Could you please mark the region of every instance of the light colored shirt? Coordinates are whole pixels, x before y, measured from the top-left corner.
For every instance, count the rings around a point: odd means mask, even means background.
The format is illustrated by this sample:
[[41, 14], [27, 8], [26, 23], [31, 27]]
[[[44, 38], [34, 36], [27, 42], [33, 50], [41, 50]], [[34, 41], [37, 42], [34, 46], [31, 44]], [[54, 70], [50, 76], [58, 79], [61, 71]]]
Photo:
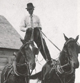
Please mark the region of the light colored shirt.
[[29, 15], [25, 17], [22, 21], [20, 25], [20, 30], [24, 32], [29, 28], [33, 27], [31, 28], [40, 27], [41, 27], [40, 20], [38, 17], [39, 16], [33, 15], [32, 16], [32, 23], [31, 20], [31, 16]]

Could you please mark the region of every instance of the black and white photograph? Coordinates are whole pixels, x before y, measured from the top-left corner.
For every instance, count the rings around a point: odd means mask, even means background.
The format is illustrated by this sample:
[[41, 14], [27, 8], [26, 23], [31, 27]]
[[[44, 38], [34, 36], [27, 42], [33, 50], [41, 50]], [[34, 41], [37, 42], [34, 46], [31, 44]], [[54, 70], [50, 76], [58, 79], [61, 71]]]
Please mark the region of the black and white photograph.
[[80, 0], [0, 0], [0, 83], [80, 83]]

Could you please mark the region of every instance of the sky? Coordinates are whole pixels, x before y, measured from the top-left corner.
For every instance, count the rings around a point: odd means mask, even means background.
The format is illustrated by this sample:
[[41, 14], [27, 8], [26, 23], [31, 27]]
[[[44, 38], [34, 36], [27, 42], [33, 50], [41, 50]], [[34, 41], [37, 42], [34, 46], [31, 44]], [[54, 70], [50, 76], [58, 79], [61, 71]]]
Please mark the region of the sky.
[[[65, 41], [64, 39], [63, 32], [67, 37], [71, 37], [76, 38], [77, 35], [80, 35], [80, 0], [0, 0], [0, 15], [4, 16], [11, 24], [21, 36], [23, 38], [25, 33], [24, 33], [20, 31], [20, 26], [19, 28], [22, 19], [27, 15], [26, 6], [27, 3], [32, 2], [34, 4], [35, 8], [34, 14], [36, 14], [40, 19], [42, 27], [42, 30], [46, 35], [54, 44], [58, 46], [59, 49], [62, 49], [63, 45]], [[51, 57], [56, 58], [57, 58], [59, 54], [59, 50], [58, 50], [45, 38], [46, 41], [51, 54]], [[80, 68], [76, 70], [76, 83], [80, 83], [80, 78], [79, 80], [80, 74]], [[42, 65], [39, 65], [38, 61], [37, 63], [38, 65], [36, 69], [41, 69]], [[77, 42], [80, 42], [80, 38], [79, 41]], [[42, 60], [41, 58], [40, 62]]]

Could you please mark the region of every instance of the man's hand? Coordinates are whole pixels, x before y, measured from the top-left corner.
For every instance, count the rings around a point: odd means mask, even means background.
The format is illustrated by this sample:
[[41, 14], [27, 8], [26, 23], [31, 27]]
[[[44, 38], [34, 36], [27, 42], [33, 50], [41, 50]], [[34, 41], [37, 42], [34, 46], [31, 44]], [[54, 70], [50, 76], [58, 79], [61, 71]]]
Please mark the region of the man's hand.
[[31, 32], [32, 30], [32, 28], [29, 28], [25, 31]]
[[43, 29], [41, 27], [37, 27], [41, 30]]

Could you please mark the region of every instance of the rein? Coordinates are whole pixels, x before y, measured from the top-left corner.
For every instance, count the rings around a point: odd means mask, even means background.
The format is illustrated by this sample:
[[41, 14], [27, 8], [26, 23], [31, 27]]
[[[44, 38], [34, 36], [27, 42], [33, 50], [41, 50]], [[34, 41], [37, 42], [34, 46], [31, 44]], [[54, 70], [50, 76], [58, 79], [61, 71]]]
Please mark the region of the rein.
[[41, 30], [40, 32], [49, 40], [49, 42], [53, 44], [51, 45], [54, 45], [60, 52], [61, 50], [49, 39]]

